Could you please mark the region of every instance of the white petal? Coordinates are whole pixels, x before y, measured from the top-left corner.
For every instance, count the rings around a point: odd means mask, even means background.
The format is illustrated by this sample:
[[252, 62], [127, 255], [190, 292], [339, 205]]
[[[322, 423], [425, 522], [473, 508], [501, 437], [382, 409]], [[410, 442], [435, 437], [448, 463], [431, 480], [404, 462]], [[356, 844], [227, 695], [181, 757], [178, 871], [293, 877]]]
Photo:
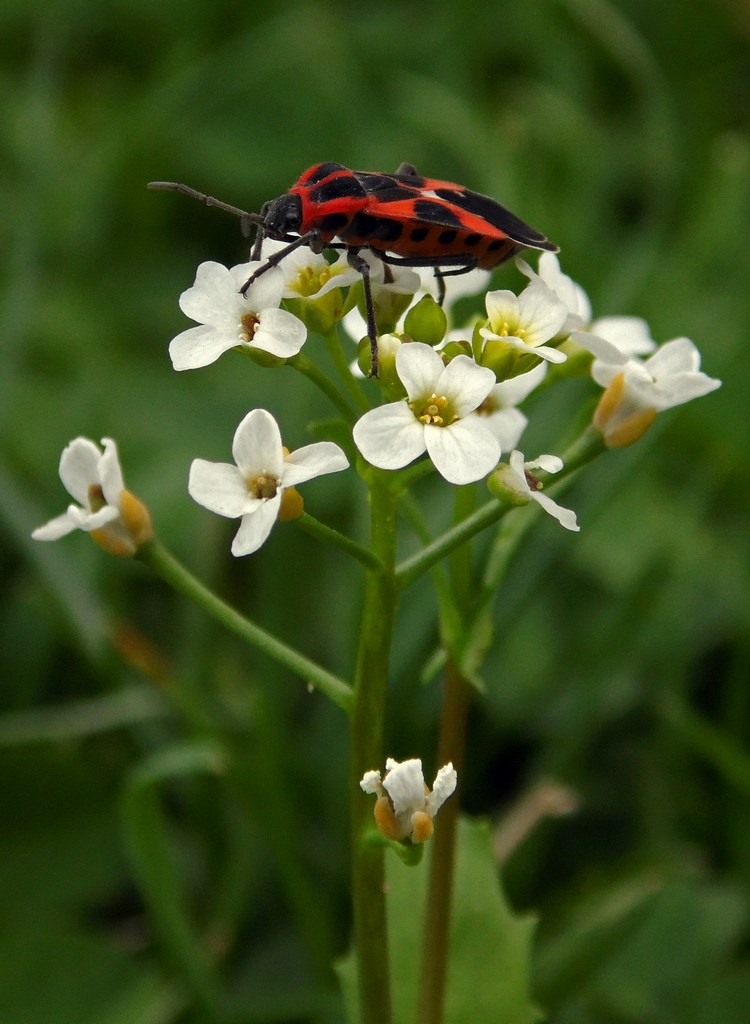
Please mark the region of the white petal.
[[79, 503], [88, 507], [89, 493], [89, 487], [93, 484], [99, 484], [99, 464], [102, 454], [98, 446], [88, 438], [78, 437], [69, 443], [63, 451], [60, 459], [59, 470], [60, 478], [69, 494], [76, 499]]
[[495, 373], [487, 367], [480, 366], [466, 355], [458, 355], [442, 371], [435, 384], [435, 394], [445, 396], [451, 404], [454, 412], [458, 417], [463, 417], [477, 409], [490, 393], [496, 382]]
[[264, 308], [259, 317], [258, 326], [249, 344], [272, 354], [280, 358], [288, 358], [298, 353], [302, 347], [307, 337], [307, 330], [304, 324], [298, 318], [288, 311], [275, 308]]
[[383, 785], [391, 799], [397, 816], [404, 813], [425, 808], [425, 785], [422, 770], [422, 762], [418, 759], [411, 759], [400, 763], [389, 760], [389, 764], [393, 765], [383, 781]]
[[509, 465], [513, 475], [513, 485], [515, 490], [520, 494], [530, 497], [532, 493], [530, 486], [526, 478], [524, 454], [517, 450], [513, 450], [509, 457]]
[[261, 500], [249, 495], [246, 479], [235, 465], [224, 463], [216, 463], [201, 459], [195, 459], [191, 464], [188, 486], [189, 493], [196, 502], [215, 513], [230, 518], [237, 518], [252, 511]]
[[437, 470], [448, 482], [459, 485], [476, 481], [488, 475], [495, 467], [500, 459], [501, 448], [498, 440], [478, 415], [470, 415], [446, 427], [428, 426], [423, 429], [427, 450]]
[[439, 769], [432, 788], [432, 792], [427, 799], [427, 810], [431, 817], [433, 817], [448, 797], [450, 797], [455, 790], [457, 783], [457, 774], [450, 761], [448, 764]]
[[120, 509], [107, 505], [93, 513], [76, 505], [70, 505], [66, 513], [75, 527], [88, 532], [102, 528], [114, 522], [120, 518]]
[[188, 329], [177, 336], [170, 342], [169, 353], [173, 368], [178, 371], [204, 367], [214, 362], [225, 352], [236, 346], [242, 344], [244, 340], [240, 333], [239, 321], [221, 329], [210, 326], [199, 326]]
[[433, 348], [425, 344], [415, 342], [403, 345], [396, 351], [396, 368], [398, 375], [404, 386], [410, 400], [420, 399], [435, 393], [437, 381], [445, 369], [442, 359]]
[[483, 415], [483, 421], [487, 427], [498, 440], [502, 451], [509, 451], [517, 444], [528, 422], [528, 418], [519, 410], [514, 408], [501, 408]]
[[231, 552], [234, 556], [239, 557], [253, 553], [260, 548], [269, 535], [277, 518], [281, 499], [280, 491], [275, 497], [261, 502], [253, 513], [242, 517], [241, 524], [231, 546]]
[[124, 488], [124, 483], [122, 471], [120, 464], [117, 446], [114, 440], [110, 438], [103, 438], [102, 443], [104, 451], [99, 463], [99, 476], [106, 501], [110, 505], [119, 507], [120, 496]]
[[657, 379], [679, 373], [699, 371], [700, 367], [700, 354], [694, 343], [688, 337], [681, 337], [665, 343], [644, 364], [649, 373]]
[[34, 530], [31, 535], [32, 539], [42, 541], [54, 541], [70, 533], [78, 527], [77, 522], [66, 512]]
[[[364, 458], [373, 465], [385, 469], [396, 469], [404, 467], [426, 451], [423, 425], [419, 422], [406, 402], [401, 401], [376, 408], [364, 414], [353, 428], [353, 439]], [[402, 348], [414, 347], [409, 345]]]
[[651, 337], [648, 322], [641, 318], [632, 316], [612, 316], [599, 318], [592, 323], [590, 329], [592, 334], [598, 335], [614, 345], [624, 355], [628, 357], [650, 354], [656, 348], [656, 344]]
[[595, 358], [613, 366], [623, 365], [627, 357], [614, 343], [599, 335], [589, 331], [583, 331], [573, 330], [570, 335], [570, 339], [592, 354]]
[[285, 458], [281, 476], [281, 484], [286, 487], [297, 485], [321, 475], [341, 471], [347, 468], [349, 464], [346, 456], [341, 448], [333, 442], [317, 442], [292, 452]]
[[[240, 296], [245, 311], [253, 311], [257, 313], [261, 311], [279, 307], [284, 288], [284, 274], [280, 267], [276, 266], [265, 270], [248, 288], [244, 297]], [[231, 276], [235, 292], [239, 292], [255, 271], [266, 264], [256, 261], [232, 267]]]
[[371, 770], [365, 773], [360, 783], [360, 787], [365, 793], [372, 794], [378, 794], [382, 788], [381, 777], [381, 773], [375, 770]]
[[504, 408], [514, 407], [522, 402], [543, 380], [547, 371], [546, 363], [542, 363], [527, 372], [497, 384], [492, 393], [496, 404]]
[[208, 261], [201, 264], [198, 268], [194, 285], [181, 294], [178, 305], [184, 314], [200, 324], [226, 327], [240, 321], [239, 309], [241, 302], [230, 271], [221, 264], [212, 261]]
[[279, 428], [273, 416], [264, 409], [255, 409], [246, 415], [238, 426], [233, 439], [232, 454], [239, 469], [246, 480], [259, 474], [267, 474], [279, 479], [283, 471], [284, 463], [283, 447]]
[[525, 466], [530, 469], [539, 468], [546, 472], [554, 474], [560, 471], [564, 465], [562, 459], [556, 456], [548, 454], [541, 454], [534, 460], [526, 461]]
[[559, 521], [562, 526], [571, 531], [576, 532], [580, 531], [575, 512], [559, 505], [541, 491], [534, 491], [531, 495], [533, 500], [537, 502], [545, 511]]
[[564, 303], [555, 295], [553, 291], [540, 281], [529, 284], [519, 297], [520, 309], [520, 321], [524, 328], [524, 337], [528, 344], [534, 347], [554, 337], [560, 330], [568, 317], [568, 310]]
[[512, 291], [505, 289], [486, 293], [485, 303], [490, 325], [493, 331], [511, 330], [516, 328], [519, 322], [520, 310], [519, 299]]

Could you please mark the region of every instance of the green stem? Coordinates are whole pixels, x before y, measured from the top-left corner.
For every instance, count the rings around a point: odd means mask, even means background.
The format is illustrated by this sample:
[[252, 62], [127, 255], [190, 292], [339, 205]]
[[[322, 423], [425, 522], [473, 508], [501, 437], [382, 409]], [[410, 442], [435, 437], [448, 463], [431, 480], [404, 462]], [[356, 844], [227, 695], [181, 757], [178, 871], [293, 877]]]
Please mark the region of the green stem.
[[304, 681], [320, 690], [345, 712], [351, 711], [353, 692], [351, 686], [243, 616], [200, 582], [156, 539], [138, 549], [137, 557], [175, 589], [186, 596], [205, 611], [208, 615], [249, 644], [258, 648], [271, 658], [301, 677]]
[[379, 558], [368, 548], [365, 548], [348, 537], [325, 525], [304, 511], [297, 519], [293, 520], [295, 526], [322, 541], [338, 548], [359, 561], [368, 568], [373, 569], [382, 568]]
[[359, 783], [365, 772], [382, 766], [385, 707], [394, 616], [397, 597], [393, 582], [393, 567], [395, 558], [397, 498], [392, 489], [393, 481], [387, 473], [373, 469], [368, 475], [370, 486], [371, 521], [371, 548], [383, 567], [368, 572], [364, 598], [351, 724], [351, 801], [353, 868], [353, 908], [355, 943], [358, 966], [360, 1024], [389, 1024], [391, 1016], [383, 849], [368, 843], [364, 837], [372, 828], [372, 802], [364, 798]]
[[288, 359], [286, 365], [290, 366], [308, 378], [326, 395], [347, 423], [355, 423], [357, 415], [345, 398], [327, 375], [314, 363], [301, 353]]
[[493, 498], [472, 514], [414, 555], [406, 559], [396, 568], [395, 575], [396, 588], [400, 591], [408, 587], [424, 573], [450, 553], [500, 518], [511, 506]]
[[335, 326], [323, 336], [328, 351], [341, 380], [344, 385], [351, 400], [360, 413], [368, 412], [370, 405], [366, 396], [351, 371], [348, 359], [342, 348], [340, 336]]
[[[459, 795], [455, 794], [441, 808], [432, 842], [432, 852], [423, 933], [423, 955], [420, 982], [419, 1011], [418, 1024], [442, 1024], [447, 968], [456, 835], [460, 806]], [[446, 664], [445, 684], [437, 758], [438, 767], [452, 761], [460, 776], [465, 762], [466, 730], [471, 688], [450, 658]]]

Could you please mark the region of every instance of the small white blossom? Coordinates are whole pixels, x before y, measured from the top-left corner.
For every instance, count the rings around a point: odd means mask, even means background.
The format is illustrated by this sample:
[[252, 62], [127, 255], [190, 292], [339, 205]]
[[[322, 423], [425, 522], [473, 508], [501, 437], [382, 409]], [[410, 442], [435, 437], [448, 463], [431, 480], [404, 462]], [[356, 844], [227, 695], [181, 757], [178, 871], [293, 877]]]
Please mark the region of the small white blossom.
[[721, 381], [709, 377], [700, 370], [700, 353], [692, 341], [686, 337], [680, 337], [664, 344], [646, 361], [622, 355], [619, 362], [606, 363], [602, 360], [595, 360], [592, 369], [592, 376], [605, 390], [594, 417], [595, 426], [599, 429], [609, 447], [619, 447], [631, 444], [643, 434], [657, 413], [710, 393], [721, 385]]
[[422, 762], [418, 759], [410, 759], [400, 763], [390, 757], [386, 762], [386, 775], [381, 781], [381, 772], [373, 770], [366, 772], [360, 783], [360, 788], [366, 793], [378, 796], [375, 811], [375, 816], [379, 829], [387, 838], [398, 841], [409, 840], [413, 843], [422, 843], [432, 835], [433, 828], [432, 821], [441, 806], [454, 792], [457, 782], [457, 773], [450, 762], [438, 771], [431, 792], [426, 786], [422, 770]]
[[427, 451], [439, 473], [450, 483], [465, 484], [485, 477], [496, 465], [501, 453], [499, 441], [476, 411], [495, 385], [495, 376], [489, 368], [479, 366], [466, 356], [460, 355], [445, 366], [440, 356], [429, 346], [418, 342], [400, 345], [395, 354], [396, 371], [407, 392], [408, 398], [370, 410], [355, 424], [353, 435], [357, 447], [368, 462], [382, 469], [399, 469], [409, 464]]
[[181, 294], [179, 303], [182, 311], [200, 325], [184, 331], [172, 340], [168, 349], [175, 370], [193, 369], [209, 365], [225, 352], [238, 346], [261, 350], [279, 358], [289, 358], [299, 352], [306, 338], [306, 329], [300, 320], [287, 311], [278, 308], [284, 291], [284, 274], [278, 266], [267, 269], [251, 284], [244, 297], [240, 290], [254, 272], [266, 264], [256, 261], [229, 268], [209, 260], [198, 267], [195, 284]]
[[541, 281], [563, 302], [569, 314], [569, 319], [562, 333], [568, 333], [574, 328], [587, 326], [590, 322], [592, 313], [589, 299], [583, 288], [561, 270], [557, 255], [550, 252], [543, 252], [538, 259], [538, 274], [521, 258], [517, 256], [515, 261], [519, 270], [532, 281]]
[[525, 461], [521, 451], [515, 450], [510, 454], [509, 463], [499, 467], [490, 480], [492, 492], [506, 498], [510, 496], [516, 504], [527, 504], [533, 501], [537, 503], [549, 514], [559, 521], [564, 528], [576, 532], [580, 530], [575, 513], [571, 510], [560, 506], [542, 491], [540, 482], [531, 471], [537, 468], [552, 474], [559, 472], [563, 467], [563, 461], [554, 455], [541, 455], [535, 460]]
[[267, 410], [257, 409], [247, 414], [235, 432], [232, 449], [236, 465], [196, 459], [191, 465], [188, 488], [191, 497], [205, 508], [227, 518], [241, 518], [241, 524], [231, 547], [232, 555], [241, 556], [255, 552], [266, 540], [282, 508], [282, 498], [287, 490], [320, 475], [341, 471], [348, 466], [348, 460], [342, 450], [333, 442], [318, 442], [289, 453], [283, 448], [277, 423]]
[[500, 341], [522, 353], [528, 353], [553, 363], [565, 362], [566, 356], [560, 349], [544, 344], [560, 335], [568, 319], [568, 308], [540, 278], [530, 283], [517, 297], [511, 290], [501, 290], [487, 293], [486, 307], [490, 325], [479, 330], [487, 342]]
[[496, 384], [477, 411], [484, 419], [485, 423], [498, 439], [502, 451], [509, 451], [516, 446], [528, 422], [528, 418], [516, 407], [539, 385], [546, 375], [547, 364], [543, 362], [527, 372]]
[[[281, 297], [288, 298], [316, 300], [336, 288], [346, 287], [360, 280], [361, 275], [350, 266], [345, 252], [334, 262], [330, 264], [323, 254], [314, 253], [308, 246], [300, 246], [282, 259], [277, 266], [283, 271], [285, 286]], [[264, 257], [286, 248], [288, 244], [267, 238], [264, 243]]]
[[138, 546], [153, 536], [147, 508], [125, 488], [116, 443], [110, 438], [102, 438], [103, 451], [89, 438], [77, 437], [63, 450], [59, 466], [59, 475], [68, 492], [79, 504], [70, 504], [64, 513], [33, 531], [32, 539], [43, 541], [54, 541], [77, 529], [93, 534], [96, 541], [110, 553], [125, 557], [133, 556]]
[[592, 311], [590, 301], [584, 289], [570, 277], [562, 272], [557, 254], [545, 252], [539, 256], [537, 274], [522, 258], [516, 257], [517, 267], [532, 281], [540, 281], [552, 290], [568, 309], [568, 318], [560, 333], [567, 336], [597, 357], [607, 360], [618, 359], [618, 353], [630, 356], [647, 354], [655, 350], [656, 344], [651, 337], [648, 325], [642, 318], [627, 316], [612, 316], [599, 318], [592, 321]]

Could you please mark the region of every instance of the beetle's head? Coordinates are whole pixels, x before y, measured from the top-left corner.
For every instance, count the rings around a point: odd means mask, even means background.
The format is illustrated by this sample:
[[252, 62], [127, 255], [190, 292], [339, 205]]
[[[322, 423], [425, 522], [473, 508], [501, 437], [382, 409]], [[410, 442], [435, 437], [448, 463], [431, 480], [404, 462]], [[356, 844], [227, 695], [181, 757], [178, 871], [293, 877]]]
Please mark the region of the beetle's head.
[[295, 194], [286, 194], [265, 204], [261, 211], [264, 227], [264, 233], [269, 237], [280, 240], [288, 240], [290, 234], [299, 234], [302, 220], [302, 207], [300, 197]]

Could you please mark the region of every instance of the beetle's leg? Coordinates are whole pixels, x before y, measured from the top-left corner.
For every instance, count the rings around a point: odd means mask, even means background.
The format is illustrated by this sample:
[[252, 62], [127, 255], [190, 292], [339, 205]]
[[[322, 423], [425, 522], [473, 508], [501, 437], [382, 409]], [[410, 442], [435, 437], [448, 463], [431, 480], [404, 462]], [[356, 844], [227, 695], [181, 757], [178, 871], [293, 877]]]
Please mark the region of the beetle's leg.
[[377, 331], [370, 277], [370, 268], [368, 263], [360, 254], [358, 249], [347, 248], [347, 258], [349, 263], [362, 277], [365, 301], [367, 328], [367, 335], [370, 343], [371, 355], [371, 367], [368, 376], [373, 377], [378, 377], [378, 360]]

